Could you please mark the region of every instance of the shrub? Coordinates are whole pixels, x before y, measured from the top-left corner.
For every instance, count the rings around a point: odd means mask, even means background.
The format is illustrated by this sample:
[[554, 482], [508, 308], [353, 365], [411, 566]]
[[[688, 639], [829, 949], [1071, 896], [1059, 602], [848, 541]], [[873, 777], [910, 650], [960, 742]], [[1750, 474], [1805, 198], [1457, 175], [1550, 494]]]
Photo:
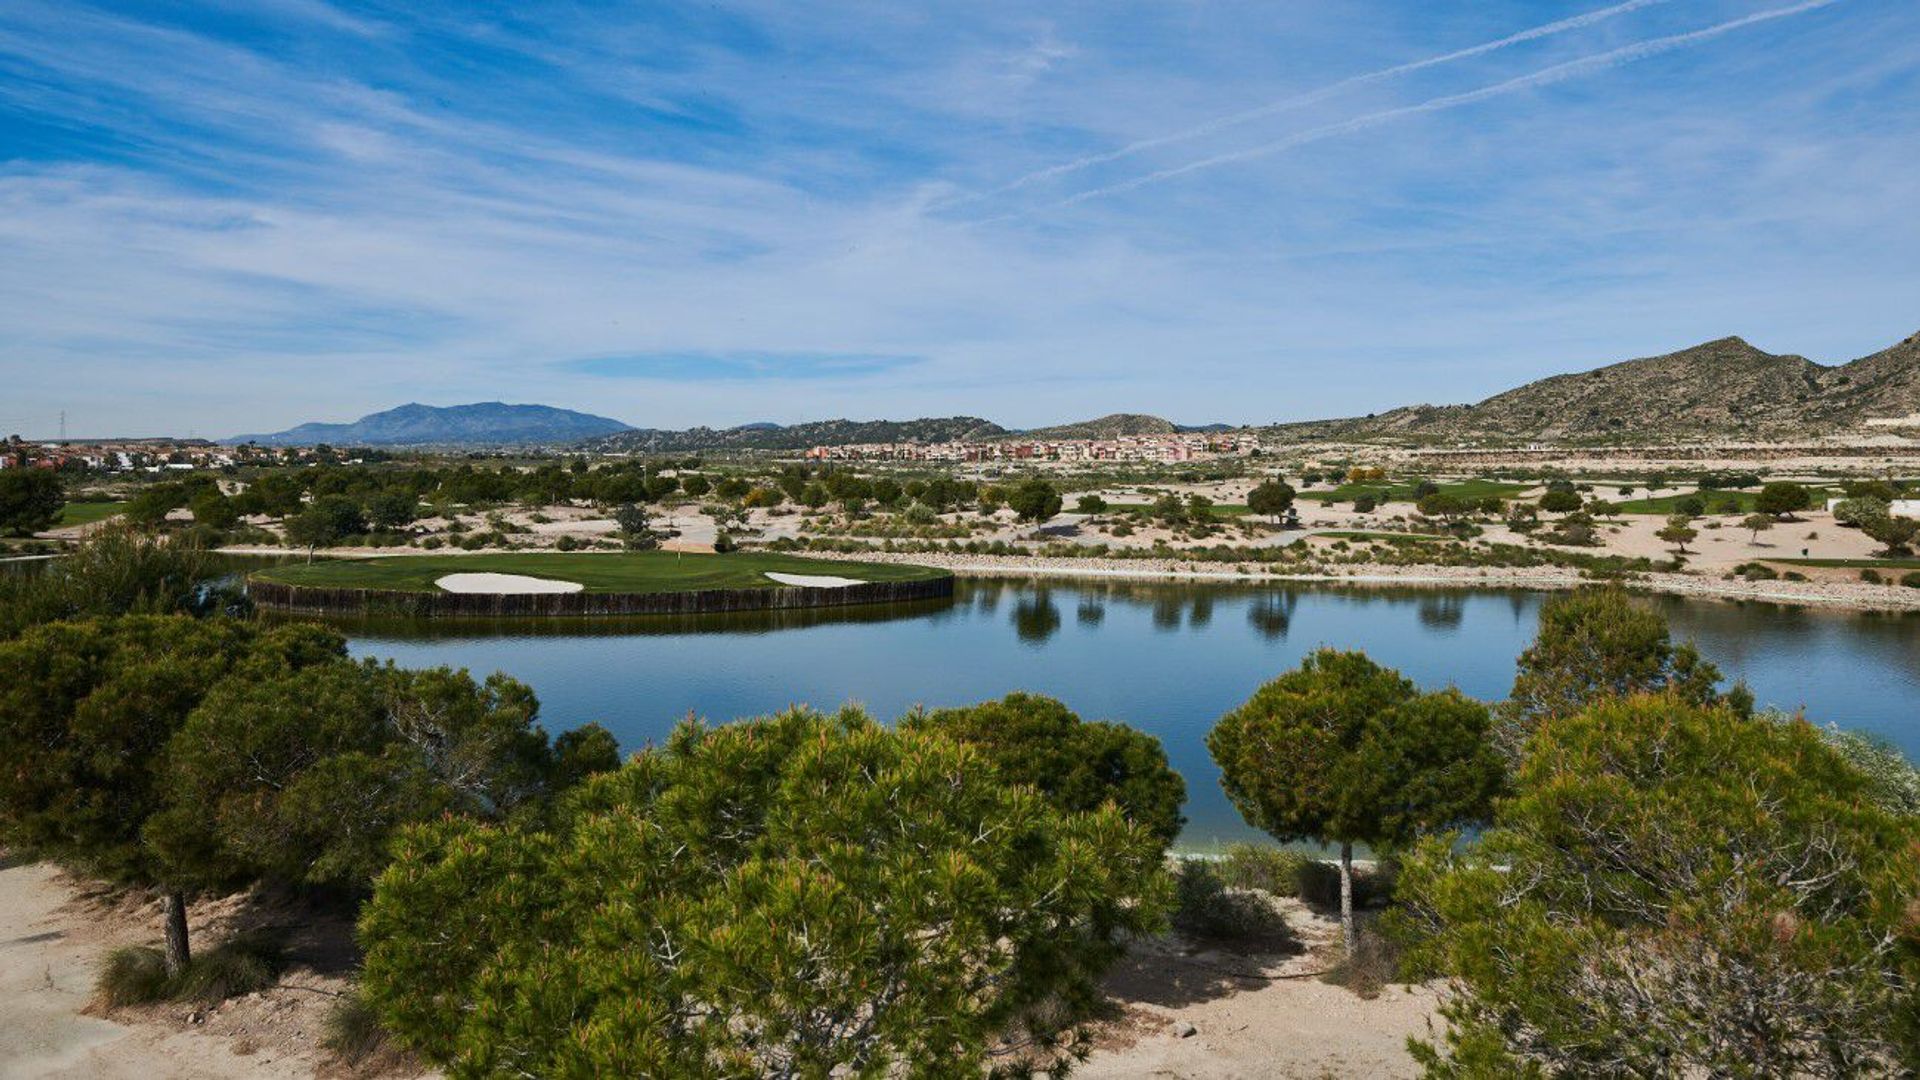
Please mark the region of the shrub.
[[145, 946], [124, 947], [111, 951], [96, 978], [95, 991], [100, 1002], [109, 1008], [171, 1000], [210, 1004], [274, 986], [284, 965], [284, 951], [277, 938], [257, 933], [242, 933], [194, 956], [180, 974], [168, 976], [164, 952]]
[[353, 1066], [383, 1051], [387, 1046], [386, 1033], [380, 1025], [377, 1013], [358, 993], [347, 993], [336, 1000], [325, 1017], [322, 1045], [346, 1065]]
[[1373, 999], [1390, 983], [1400, 978], [1402, 949], [1398, 941], [1369, 926], [1361, 930], [1351, 951], [1343, 953], [1338, 961], [1323, 976], [1324, 981], [1347, 988], [1362, 999]]
[[1175, 874], [1175, 907], [1172, 920], [1175, 927], [1192, 938], [1279, 950], [1292, 945], [1293, 939], [1282, 914], [1264, 897], [1256, 892], [1228, 887], [1215, 863], [1205, 859], [1183, 859], [1178, 862]]
[[1297, 897], [1301, 892], [1301, 875], [1312, 858], [1300, 850], [1261, 844], [1242, 843], [1229, 846], [1218, 866], [1222, 877], [1231, 887], [1246, 889], [1260, 889], [1276, 896]]
[[280, 940], [274, 936], [258, 933], [242, 933], [195, 956], [181, 975], [175, 979], [170, 991], [172, 998], [210, 1004], [270, 987], [276, 982], [284, 966], [284, 949]]
[[1900, 585], [1911, 588], [1920, 588], [1920, 571], [1905, 573], [1900, 579]]
[[96, 977], [95, 990], [100, 1003], [110, 1008], [149, 1003], [164, 1000], [168, 995], [168, 979], [164, 954], [158, 949], [142, 946], [129, 946], [111, 950]]
[[834, 716], [799, 710], [715, 728], [685, 723], [662, 745], [589, 782], [540, 830], [456, 820], [413, 828], [402, 837], [359, 923], [367, 955], [362, 989], [392, 1036], [461, 1075], [889, 1075], [898, 1066], [926, 1076], [978, 1074], [994, 1039], [1027, 1039], [1034, 1067], [1048, 1067], [1084, 1046], [1069, 1029], [1100, 1001], [1098, 978], [1118, 955], [1123, 936], [1163, 928], [1173, 892], [1158, 839], [1110, 806], [1088, 814], [1062, 813], [1030, 788], [1005, 783], [981, 751], [934, 733], [889, 730], [853, 709]]
[[1412, 1048], [1432, 1076], [1821, 1076], [1910, 1075], [1920, 1056], [1912, 990], [1920, 976], [1912, 899], [1920, 890], [1920, 822], [1875, 804], [1867, 780], [1803, 720], [1761, 724], [1726, 708], [1688, 704], [1669, 694], [1606, 702], [1541, 728], [1528, 749], [1511, 798], [1501, 801], [1494, 826], [1465, 854], [1443, 839], [1424, 844], [1407, 861], [1397, 918], [1411, 925], [1418, 967], [1450, 977], [1445, 1030]]
[[1883, 576], [1876, 570], [1871, 568], [1867, 568], [1860, 571], [1859, 577], [1861, 581], [1869, 583], [1878, 584], [1883, 582]]

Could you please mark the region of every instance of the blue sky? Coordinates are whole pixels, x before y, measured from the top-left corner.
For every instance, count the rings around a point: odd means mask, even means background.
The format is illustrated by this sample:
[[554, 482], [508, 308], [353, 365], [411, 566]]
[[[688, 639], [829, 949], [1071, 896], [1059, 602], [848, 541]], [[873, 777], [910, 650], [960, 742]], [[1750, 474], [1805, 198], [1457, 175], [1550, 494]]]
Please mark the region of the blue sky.
[[1920, 330], [1920, 5], [1910, 0], [1300, 0], [1296, 2], [437, 4], [264, 0], [153, 4], [7, 0], [0, 26], [0, 429], [46, 437], [64, 408], [74, 434], [231, 433], [356, 416], [405, 401], [534, 400], [652, 426], [971, 413], [1016, 426], [1139, 410], [1190, 422], [1256, 422], [1360, 413], [1415, 401], [1472, 401], [1527, 379], [1738, 333], [1764, 348], [1837, 363]]

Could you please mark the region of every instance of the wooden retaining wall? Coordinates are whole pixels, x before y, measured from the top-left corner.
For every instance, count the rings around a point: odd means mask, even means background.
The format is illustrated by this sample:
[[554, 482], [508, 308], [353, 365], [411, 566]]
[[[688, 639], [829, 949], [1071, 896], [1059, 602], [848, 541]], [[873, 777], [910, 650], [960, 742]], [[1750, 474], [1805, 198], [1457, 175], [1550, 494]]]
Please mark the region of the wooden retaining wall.
[[257, 606], [273, 610], [320, 615], [364, 615], [509, 617], [528, 616], [609, 616], [647, 614], [699, 614], [909, 602], [952, 597], [955, 578], [945, 575], [935, 578], [826, 587], [775, 587], [644, 593], [577, 592], [573, 593], [495, 594], [317, 587], [294, 585], [255, 578], [248, 580], [248, 593]]

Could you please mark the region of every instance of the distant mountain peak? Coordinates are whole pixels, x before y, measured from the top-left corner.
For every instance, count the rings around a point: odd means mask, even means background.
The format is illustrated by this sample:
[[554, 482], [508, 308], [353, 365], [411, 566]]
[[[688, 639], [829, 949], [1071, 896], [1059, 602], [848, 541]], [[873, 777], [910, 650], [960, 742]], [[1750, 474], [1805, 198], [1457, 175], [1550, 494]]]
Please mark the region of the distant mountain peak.
[[1664, 354], [1618, 362], [1584, 371], [1547, 377], [1503, 392], [1469, 406], [1405, 406], [1362, 419], [1318, 421], [1281, 427], [1295, 432], [1337, 437], [1483, 438], [1605, 442], [1708, 437], [1793, 437], [1858, 428], [1868, 419], [1911, 415], [1920, 409], [1920, 333], [1895, 346], [1845, 364], [1825, 366], [1798, 355], [1768, 353], [1735, 334]]
[[508, 445], [569, 443], [631, 429], [622, 421], [549, 406], [492, 401], [441, 407], [412, 402], [361, 417], [350, 423], [307, 423], [277, 433], [236, 436], [228, 442], [273, 445], [310, 445], [317, 444], [377, 446], [418, 445]]

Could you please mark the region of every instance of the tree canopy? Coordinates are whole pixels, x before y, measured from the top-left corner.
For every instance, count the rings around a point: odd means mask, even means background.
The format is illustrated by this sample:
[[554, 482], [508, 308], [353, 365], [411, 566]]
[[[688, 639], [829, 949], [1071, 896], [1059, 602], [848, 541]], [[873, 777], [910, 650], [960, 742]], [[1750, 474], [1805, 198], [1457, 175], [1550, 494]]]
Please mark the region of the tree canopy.
[[1341, 844], [1342, 914], [1350, 949], [1354, 942], [1351, 902], [1351, 845], [1402, 845], [1428, 833], [1481, 819], [1503, 783], [1504, 766], [1488, 740], [1490, 719], [1487, 708], [1452, 689], [1423, 694], [1411, 681], [1358, 653], [1323, 649], [1308, 656], [1299, 668], [1265, 684], [1243, 705], [1222, 717], [1206, 737], [1209, 750], [1222, 771], [1221, 785], [1246, 820], [1284, 842], [1299, 840]]
[[1116, 955], [1116, 934], [1162, 926], [1170, 888], [1158, 840], [1114, 809], [1065, 814], [1032, 790], [1005, 783], [980, 750], [927, 731], [890, 731], [851, 709], [835, 716], [801, 710], [715, 728], [686, 724], [664, 744], [585, 784], [545, 830], [455, 820], [406, 831], [360, 922], [366, 953], [364, 993], [395, 1037], [458, 1074], [785, 1076], [963, 1075], [990, 1063], [1049, 1065], [1075, 1047], [1065, 1026], [1095, 1000], [1095, 980]]
[[47, 529], [58, 519], [64, 503], [64, 491], [59, 477], [50, 470], [33, 468], [0, 468], [0, 534], [25, 534]]
[[1465, 854], [1435, 841], [1403, 866], [1398, 893], [1419, 964], [1454, 981], [1443, 1012], [1451, 1023], [1440, 1040], [1415, 1046], [1430, 1076], [1816, 1076], [1907, 1075], [1920, 1066], [1920, 865], [1920, 820], [1890, 812], [1868, 797], [1867, 781], [1803, 721], [1766, 722], [1667, 693], [1608, 701], [1545, 726], [1534, 736], [1511, 799], [1502, 801], [1493, 827]]
[[1649, 691], [1670, 690], [1682, 700], [1698, 704], [1723, 703], [1742, 715], [1752, 711], [1752, 696], [1741, 683], [1720, 692], [1721, 672], [1689, 642], [1674, 644], [1665, 618], [1651, 608], [1635, 602], [1623, 589], [1608, 586], [1554, 596], [1542, 606], [1536, 640], [1518, 657], [1516, 677], [1507, 701], [1500, 706], [1497, 740], [1509, 757], [1518, 757], [1526, 738], [1545, 720], [1571, 715], [1599, 701]]
[[1063, 506], [1063, 499], [1052, 483], [1039, 477], [1032, 477], [1015, 486], [1007, 496], [1007, 505], [1014, 510], [1020, 520], [1030, 522], [1044, 522], [1058, 514]]
[[1159, 739], [1120, 723], [1083, 721], [1056, 698], [1015, 692], [998, 701], [911, 715], [901, 720], [902, 729], [936, 732], [983, 750], [1009, 782], [1031, 784], [1064, 812], [1090, 812], [1112, 800], [1129, 818], [1159, 837], [1163, 846], [1173, 843], [1185, 821], [1180, 811], [1186, 795], [1185, 781], [1171, 767]]

